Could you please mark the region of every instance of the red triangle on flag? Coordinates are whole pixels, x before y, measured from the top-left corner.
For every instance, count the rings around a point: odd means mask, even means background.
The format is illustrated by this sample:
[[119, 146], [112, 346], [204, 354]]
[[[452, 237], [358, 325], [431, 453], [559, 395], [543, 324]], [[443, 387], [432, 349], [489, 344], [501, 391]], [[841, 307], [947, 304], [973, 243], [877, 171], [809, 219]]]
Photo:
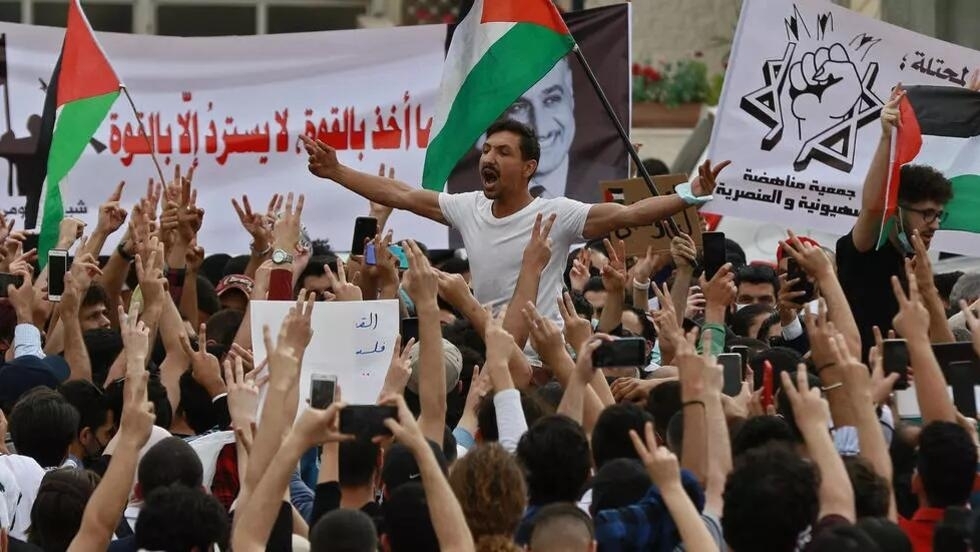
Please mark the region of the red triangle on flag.
[[903, 96], [899, 103], [900, 123], [894, 131], [895, 135], [894, 150], [892, 156], [890, 168], [891, 173], [888, 180], [887, 193], [885, 208], [885, 216], [891, 216], [896, 211], [898, 204], [898, 193], [900, 185], [900, 174], [901, 166], [911, 162], [918, 154], [922, 145], [921, 130], [912, 105], [907, 96]]
[[500, 22], [530, 23], [540, 25], [550, 29], [559, 34], [570, 35], [569, 30], [554, 4], [551, 0], [484, 0], [483, 11], [481, 23]]
[[97, 40], [78, 0], [69, 1], [67, 25], [62, 52], [61, 69], [58, 78], [57, 103], [58, 107], [76, 100], [99, 96], [119, 90], [119, 80]]

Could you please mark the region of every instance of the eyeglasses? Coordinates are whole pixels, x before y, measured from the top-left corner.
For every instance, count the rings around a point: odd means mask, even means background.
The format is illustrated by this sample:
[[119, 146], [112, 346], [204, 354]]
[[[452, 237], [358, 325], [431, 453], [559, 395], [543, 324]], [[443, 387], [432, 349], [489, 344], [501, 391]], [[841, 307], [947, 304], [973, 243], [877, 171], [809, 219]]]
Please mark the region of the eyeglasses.
[[931, 224], [938, 220], [940, 224], [946, 221], [949, 213], [943, 210], [927, 209], [916, 209], [902, 205], [900, 207], [904, 210], [916, 213], [921, 216], [926, 224]]

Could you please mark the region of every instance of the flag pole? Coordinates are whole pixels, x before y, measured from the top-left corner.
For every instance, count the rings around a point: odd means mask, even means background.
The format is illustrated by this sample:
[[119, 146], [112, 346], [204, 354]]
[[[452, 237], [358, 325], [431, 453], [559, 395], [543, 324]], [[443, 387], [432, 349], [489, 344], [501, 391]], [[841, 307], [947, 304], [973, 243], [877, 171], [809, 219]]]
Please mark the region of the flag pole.
[[[0, 51], [2, 70], [3, 89], [6, 126], [7, 133], [11, 133], [12, 127], [10, 110], [9, 87], [9, 77], [7, 64], [6, 47], [6, 37], [4, 33], [0, 35]], [[14, 163], [8, 160], [8, 195], [13, 197], [14, 193], [13, 174]]]
[[134, 102], [127, 88], [124, 84], [120, 84], [120, 88], [126, 97], [131, 107], [138, 124], [141, 135], [144, 137], [147, 143], [149, 152], [153, 161], [159, 176], [161, 183], [166, 184], [166, 180], [164, 176], [149, 136], [146, 130], [143, 122], [140, 117]]
[[[585, 57], [577, 42], [572, 50], [579, 61], [606, 112], [612, 121], [619, 135], [626, 147], [629, 155], [652, 195], [657, 196], [661, 195], [654, 184], [649, 173], [643, 164], [626, 130], [616, 114], [613, 108]], [[667, 235], [677, 236], [681, 234], [680, 230], [671, 216], [656, 223], [662, 227], [666, 225], [668, 230]]]

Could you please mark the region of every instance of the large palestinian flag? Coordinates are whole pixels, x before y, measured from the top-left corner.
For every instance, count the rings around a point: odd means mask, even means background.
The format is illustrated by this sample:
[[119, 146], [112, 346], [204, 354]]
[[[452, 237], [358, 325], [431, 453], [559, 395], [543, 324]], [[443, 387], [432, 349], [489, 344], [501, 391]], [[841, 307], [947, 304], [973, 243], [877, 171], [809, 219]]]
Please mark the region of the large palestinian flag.
[[481, 135], [511, 104], [545, 75], [561, 59], [570, 52], [575, 43], [565, 24], [551, 0], [475, 0], [454, 32], [445, 63], [432, 133], [434, 137], [427, 147], [423, 176], [423, 188], [441, 191], [455, 165]]
[[120, 91], [120, 82], [99, 44], [78, 0], [69, 0], [66, 31], [61, 53], [47, 91], [44, 118], [54, 120], [47, 158], [47, 171], [41, 198], [40, 231], [38, 250], [38, 263], [43, 267], [47, 260], [48, 251], [56, 245], [60, 223], [64, 217], [64, 206], [61, 187], [66, 177], [105, 118]]

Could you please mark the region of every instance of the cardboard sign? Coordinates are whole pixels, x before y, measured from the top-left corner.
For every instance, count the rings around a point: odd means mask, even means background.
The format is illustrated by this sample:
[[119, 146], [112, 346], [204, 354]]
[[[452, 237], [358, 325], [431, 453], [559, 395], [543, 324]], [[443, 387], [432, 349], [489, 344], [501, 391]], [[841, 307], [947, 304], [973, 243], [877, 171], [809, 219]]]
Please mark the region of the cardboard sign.
[[[665, 232], [664, 225], [654, 224], [649, 226], [625, 228], [616, 231], [611, 236], [625, 241], [627, 256], [644, 256], [648, 246], [652, 244], [656, 253], [669, 253], [672, 237]], [[653, 196], [642, 178], [634, 178], [625, 180], [605, 181], [600, 183], [604, 201], [629, 205]], [[672, 216], [674, 222], [682, 232], [692, 237], [698, 249], [702, 246], [700, 218], [696, 207], [692, 206]], [[685, 174], [654, 176], [653, 181], [660, 195], [673, 195], [675, 186], [688, 180]]]

